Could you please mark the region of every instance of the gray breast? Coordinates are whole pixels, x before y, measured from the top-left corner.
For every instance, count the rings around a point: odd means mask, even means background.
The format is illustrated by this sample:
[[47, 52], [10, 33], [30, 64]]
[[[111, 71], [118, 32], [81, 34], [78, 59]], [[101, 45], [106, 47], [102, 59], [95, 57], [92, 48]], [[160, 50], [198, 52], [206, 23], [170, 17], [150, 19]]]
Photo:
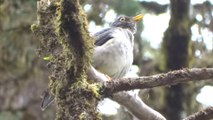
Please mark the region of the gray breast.
[[129, 69], [132, 64], [133, 60], [133, 41], [134, 37], [133, 36], [129, 30], [120, 28], [115, 28], [117, 29], [113, 29], [113, 31], [111, 34], [112, 38], [109, 40], [104, 44], [100, 46], [95, 47], [95, 49], [93, 57], [93, 65], [96, 69], [105, 74], [113, 78], [118, 78], [122, 77], [127, 73]]

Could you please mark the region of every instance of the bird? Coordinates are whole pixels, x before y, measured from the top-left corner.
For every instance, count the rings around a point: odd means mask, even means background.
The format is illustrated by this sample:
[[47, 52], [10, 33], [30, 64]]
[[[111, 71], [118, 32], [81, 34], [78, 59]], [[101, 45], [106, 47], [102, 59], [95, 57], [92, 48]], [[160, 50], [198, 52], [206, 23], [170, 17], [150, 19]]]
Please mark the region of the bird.
[[[92, 58], [92, 66], [97, 70], [113, 79], [120, 78], [124, 77], [125, 75], [129, 70], [133, 62], [133, 58], [134, 36], [135, 32], [136, 34], [137, 27], [137, 23], [143, 18], [143, 14], [140, 14], [133, 17], [125, 16], [126, 15], [121, 15], [116, 18], [114, 22], [111, 23], [109, 28], [104, 29], [92, 35], [92, 36], [95, 40], [94, 44], [95, 44], [94, 50]], [[54, 96], [49, 93], [48, 91], [44, 91], [42, 96], [41, 109], [45, 110], [48, 105], [54, 100]]]
[[132, 64], [133, 60], [133, 53], [134, 35], [136, 32], [137, 27], [136, 26], [137, 22], [141, 20], [143, 17], [142, 13], [138, 15], [133, 17], [123, 16], [125, 15], [118, 16], [115, 20], [110, 26], [110, 28], [104, 29], [94, 34], [95, 42], [95, 48], [93, 56], [93, 67], [97, 69], [100, 72], [105, 74], [114, 79], [123, 77], [129, 70]]

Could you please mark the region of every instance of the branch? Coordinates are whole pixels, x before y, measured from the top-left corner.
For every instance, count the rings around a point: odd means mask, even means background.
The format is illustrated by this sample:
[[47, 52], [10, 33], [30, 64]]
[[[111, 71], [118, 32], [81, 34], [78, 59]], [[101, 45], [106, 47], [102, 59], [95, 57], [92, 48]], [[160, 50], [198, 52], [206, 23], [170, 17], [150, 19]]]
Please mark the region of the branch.
[[[140, 89], [149, 88], [166, 85], [174, 85], [174, 84], [186, 82], [191, 81], [196, 81], [208, 79], [213, 78], [213, 68], [201, 68], [185, 69], [181, 70], [173, 71], [166, 73], [150, 76], [134, 78], [123, 78], [109, 81], [107, 77], [103, 74], [97, 71], [91, 66], [89, 70], [88, 69], [88, 74], [89, 78], [95, 80], [95, 81], [100, 83], [100, 82], [104, 84], [102, 91], [103, 95], [107, 96], [112, 94], [112, 99], [123, 105], [134, 115], [138, 118], [140, 119], [153, 120], [165, 120], [164, 116], [163, 116], [159, 113], [148, 106], [140, 99], [137, 99], [137, 96], [134, 96], [126, 92], [119, 92], [120, 91], [136, 89]], [[183, 120], [199, 120], [199, 118], [208, 118], [212, 117], [213, 108], [209, 108], [205, 110], [200, 112], [199, 112], [194, 115], [190, 116]], [[112, 93], [118, 92], [120, 93], [118, 93], [114, 94]]]
[[174, 85], [174, 84], [186, 82], [191, 81], [197, 81], [209, 79], [213, 78], [213, 68], [195, 68], [191, 69], [184, 69], [161, 74], [150, 76], [146, 76], [135, 78], [124, 78], [108, 81], [103, 84], [102, 94], [107, 96], [120, 91], [124, 91], [136, 89], [142, 89], [155, 87], [159, 86], [170, 85]]
[[166, 118], [158, 112], [153, 109], [145, 104], [137, 95], [133, 95], [127, 92], [118, 92], [120, 93], [113, 94], [112, 100], [113, 100], [126, 107], [128, 110], [130, 112], [136, 117], [141, 120], [166, 120]]
[[184, 119], [182, 120], [208, 120], [213, 118], [213, 107], [209, 107], [205, 109], [196, 113], [191, 115]]
[[[130, 94], [131, 93], [125, 92], [120, 92], [112, 95], [111, 99], [126, 107], [128, 110], [130, 112], [136, 117], [140, 119], [147, 120], [166, 120], [164, 116], [163, 116], [158, 112], [154, 110], [150, 107], [145, 104], [138, 96]], [[103, 83], [110, 80], [109, 79], [106, 75], [105, 75], [97, 71], [96, 70], [96, 69], [91, 66], [87, 72], [89, 79], [91, 79], [99, 83]]]
[[101, 83], [105, 83], [103, 82], [109, 81], [109, 80], [106, 75], [103, 74], [99, 72], [92, 66], [91, 65], [87, 72], [88, 78], [90, 80], [94, 80], [96, 82]]
[[147, 11], [155, 12], [153, 13], [158, 14], [165, 13], [168, 8], [169, 5], [168, 4], [162, 5], [156, 2], [151, 2], [141, 1], [139, 2], [143, 8], [144, 9], [149, 10]]

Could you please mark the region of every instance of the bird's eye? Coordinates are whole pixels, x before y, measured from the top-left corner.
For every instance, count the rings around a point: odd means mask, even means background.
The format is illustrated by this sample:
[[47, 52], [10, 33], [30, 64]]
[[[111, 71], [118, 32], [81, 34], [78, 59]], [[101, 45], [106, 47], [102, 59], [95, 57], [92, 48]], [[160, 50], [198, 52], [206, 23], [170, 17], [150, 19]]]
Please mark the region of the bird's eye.
[[123, 18], [122, 16], [119, 20], [119, 21], [124, 22], [125, 20], [124, 16]]

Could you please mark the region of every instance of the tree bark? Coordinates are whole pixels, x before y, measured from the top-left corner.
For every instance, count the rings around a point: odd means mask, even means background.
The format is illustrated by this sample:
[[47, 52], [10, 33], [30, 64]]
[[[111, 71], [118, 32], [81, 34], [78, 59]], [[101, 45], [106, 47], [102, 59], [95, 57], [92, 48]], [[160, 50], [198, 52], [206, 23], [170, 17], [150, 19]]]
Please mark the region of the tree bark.
[[176, 85], [174, 84], [182, 83], [190, 81], [195, 81], [212, 79], [213, 77], [213, 68], [194, 68], [192, 69], [186, 69], [173, 71], [166, 73], [159, 74], [151, 76], [145, 76], [134, 78], [124, 78], [108, 81], [107, 81], [103, 83], [103, 87], [101, 91], [104, 96], [107, 96], [117, 92], [124, 91], [132, 90], [137, 89], [142, 89], [151, 88], [159, 86]]
[[50, 62], [49, 61], [48, 67], [52, 72], [50, 78], [49, 88], [51, 92], [55, 97], [57, 107], [56, 120], [72, 120], [85, 119], [89, 120], [100, 119], [96, 109], [96, 106], [99, 98], [97, 93], [95, 93], [96, 87], [91, 85], [87, 82], [87, 77], [86, 72], [88, 67], [90, 63], [90, 56], [92, 56], [93, 40], [91, 39], [87, 30], [87, 21], [86, 16], [82, 10], [78, 0], [59, 0], [55, 1], [41, 0], [38, 3], [38, 24], [32, 25], [32, 29], [41, 42], [41, 46], [39, 51], [39, 55], [43, 57], [48, 57]]
[[[191, 35], [190, 28], [189, 9], [190, 4], [190, 0], [170, 0], [171, 6], [171, 17], [169, 25], [169, 27], [166, 31], [164, 36], [163, 47], [163, 51], [165, 54], [165, 60], [166, 64], [165, 66], [166, 70], [175, 70], [187, 67], [189, 66], [189, 44]], [[184, 96], [186, 96], [184, 92], [184, 88], [182, 84], [179, 84], [165, 89], [165, 101], [166, 99], [165, 107], [166, 115], [168, 119], [173, 120], [180, 120], [182, 115], [183, 110]]]
[[213, 107], [207, 107], [207, 108], [203, 110], [191, 115], [184, 119], [182, 120], [209, 120], [213, 118]]
[[[174, 71], [169, 72], [151, 76], [147, 76], [134, 78], [125, 78], [110, 80], [103, 74], [98, 72], [92, 67], [91, 67], [88, 72], [88, 76], [95, 81], [103, 84], [101, 90], [100, 88], [100, 93], [101, 93], [103, 97], [109, 97], [116, 101], [120, 104], [125, 106], [130, 112], [138, 118], [140, 119], [151, 120], [165, 120], [164, 116], [163, 116], [158, 112], [148, 106], [140, 99], [139, 100], [136, 94], [136, 96], [128, 93], [129, 92], [120, 92], [118, 91], [123, 91], [137, 89], [141, 89], [150, 88], [163, 85], [165, 86], [190, 81], [197, 81], [202, 80], [213, 79], [213, 68], [200, 68], [186, 69]], [[207, 114], [205, 114], [201, 117], [212, 117]]]

